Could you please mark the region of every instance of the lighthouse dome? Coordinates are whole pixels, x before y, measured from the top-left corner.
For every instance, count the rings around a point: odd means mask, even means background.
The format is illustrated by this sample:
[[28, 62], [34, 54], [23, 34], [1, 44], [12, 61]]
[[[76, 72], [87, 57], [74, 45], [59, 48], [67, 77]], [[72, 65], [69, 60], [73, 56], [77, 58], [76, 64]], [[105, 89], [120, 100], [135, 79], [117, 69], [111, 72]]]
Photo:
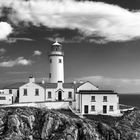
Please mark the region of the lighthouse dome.
[[62, 49], [62, 45], [58, 42], [56, 40], [56, 42], [52, 44], [51, 49], [51, 54], [58, 54], [63, 55], [64, 54]]

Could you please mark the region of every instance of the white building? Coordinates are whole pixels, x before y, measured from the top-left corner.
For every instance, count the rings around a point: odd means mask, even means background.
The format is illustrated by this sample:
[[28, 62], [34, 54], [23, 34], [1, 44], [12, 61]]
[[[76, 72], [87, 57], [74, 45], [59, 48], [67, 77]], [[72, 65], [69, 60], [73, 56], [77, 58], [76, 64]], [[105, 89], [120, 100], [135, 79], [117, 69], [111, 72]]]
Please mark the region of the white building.
[[12, 100], [13, 98], [12, 94], [8, 94], [4, 93], [4, 89], [1, 89], [0, 92], [0, 105], [5, 104], [12, 104]]
[[19, 100], [20, 103], [25, 102], [41, 102], [45, 101], [45, 89], [43, 85], [44, 84], [41, 84], [35, 83], [35, 78], [33, 77], [29, 77], [29, 82], [19, 87], [19, 93], [20, 91]]
[[58, 81], [57, 83], [53, 83], [47, 84], [46, 89], [46, 101], [69, 101], [67, 102], [71, 101], [74, 101], [75, 99], [75, 94], [74, 90], [73, 85], [72, 83], [65, 83]]
[[34, 102], [41, 102], [50, 103], [49, 106], [52, 102], [52, 106], [59, 105], [57, 104], [65, 102], [69, 106], [74, 110], [83, 115], [84, 114], [100, 114], [113, 115], [118, 114], [120, 113], [119, 106], [119, 99], [118, 94], [113, 91], [109, 90], [100, 90], [100, 89], [89, 82], [81, 83], [74, 83], [76, 82], [69, 83], [65, 83], [64, 80], [64, 53], [62, 50], [62, 45], [57, 42], [56, 42], [51, 46], [51, 51], [49, 57], [50, 68], [49, 77], [49, 83], [38, 83], [36, 82], [34, 77], [29, 77], [29, 81], [26, 83], [18, 83], [6, 86], [1, 91], [0, 98], [0, 104], [9, 104], [17, 102], [21, 103]]

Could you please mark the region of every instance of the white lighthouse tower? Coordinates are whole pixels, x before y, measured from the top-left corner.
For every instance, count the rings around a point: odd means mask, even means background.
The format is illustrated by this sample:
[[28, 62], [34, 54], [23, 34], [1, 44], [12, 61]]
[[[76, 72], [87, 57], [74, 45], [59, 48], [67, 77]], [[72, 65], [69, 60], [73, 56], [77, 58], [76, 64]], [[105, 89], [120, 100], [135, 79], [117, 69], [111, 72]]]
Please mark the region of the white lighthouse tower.
[[51, 47], [51, 49], [49, 57], [50, 66], [49, 81], [51, 83], [57, 83], [59, 81], [64, 82], [64, 62], [63, 58], [64, 56], [64, 52], [62, 50], [62, 45], [56, 41]]

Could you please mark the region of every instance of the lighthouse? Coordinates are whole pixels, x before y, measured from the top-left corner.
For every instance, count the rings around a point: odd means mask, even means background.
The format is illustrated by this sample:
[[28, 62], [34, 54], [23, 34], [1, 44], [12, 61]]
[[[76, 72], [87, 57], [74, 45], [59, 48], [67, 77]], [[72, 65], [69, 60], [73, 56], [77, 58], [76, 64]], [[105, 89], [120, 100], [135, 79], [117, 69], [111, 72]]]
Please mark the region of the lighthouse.
[[64, 53], [62, 49], [62, 45], [56, 41], [56, 42], [52, 44], [49, 56], [50, 69], [49, 78], [49, 82], [52, 83], [57, 83], [59, 81], [64, 82], [64, 62], [63, 57], [64, 59]]

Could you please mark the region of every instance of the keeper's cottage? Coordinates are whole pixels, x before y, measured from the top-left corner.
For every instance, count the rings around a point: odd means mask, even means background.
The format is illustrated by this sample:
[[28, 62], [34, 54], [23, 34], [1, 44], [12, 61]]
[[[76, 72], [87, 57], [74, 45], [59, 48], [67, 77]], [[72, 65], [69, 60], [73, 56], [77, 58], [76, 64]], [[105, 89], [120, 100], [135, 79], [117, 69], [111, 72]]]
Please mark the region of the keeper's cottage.
[[36, 79], [32, 76], [30, 76], [28, 82], [24, 83], [23, 82], [19, 83], [14, 83], [3, 87], [0, 91], [0, 104], [9, 104], [20, 103], [39, 102], [44, 102], [53, 108], [60, 105], [63, 106], [64, 104], [83, 115], [84, 114], [100, 114], [113, 115], [118, 114], [120, 113], [119, 106], [119, 97], [117, 93], [111, 90], [101, 90], [90, 82], [89, 81], [81, 83], [74, 82], [70, 83], [65, 83], [64, 78], [64, 54], [63, 49], [61, 44], [56, 41], [51, 47], [51, 50], [49, 56], [49, 62], [50, 68], [49, 77], [49, 81], [48, 83], [44, 82], [45, 81], [39, 83], [34, 80]]

